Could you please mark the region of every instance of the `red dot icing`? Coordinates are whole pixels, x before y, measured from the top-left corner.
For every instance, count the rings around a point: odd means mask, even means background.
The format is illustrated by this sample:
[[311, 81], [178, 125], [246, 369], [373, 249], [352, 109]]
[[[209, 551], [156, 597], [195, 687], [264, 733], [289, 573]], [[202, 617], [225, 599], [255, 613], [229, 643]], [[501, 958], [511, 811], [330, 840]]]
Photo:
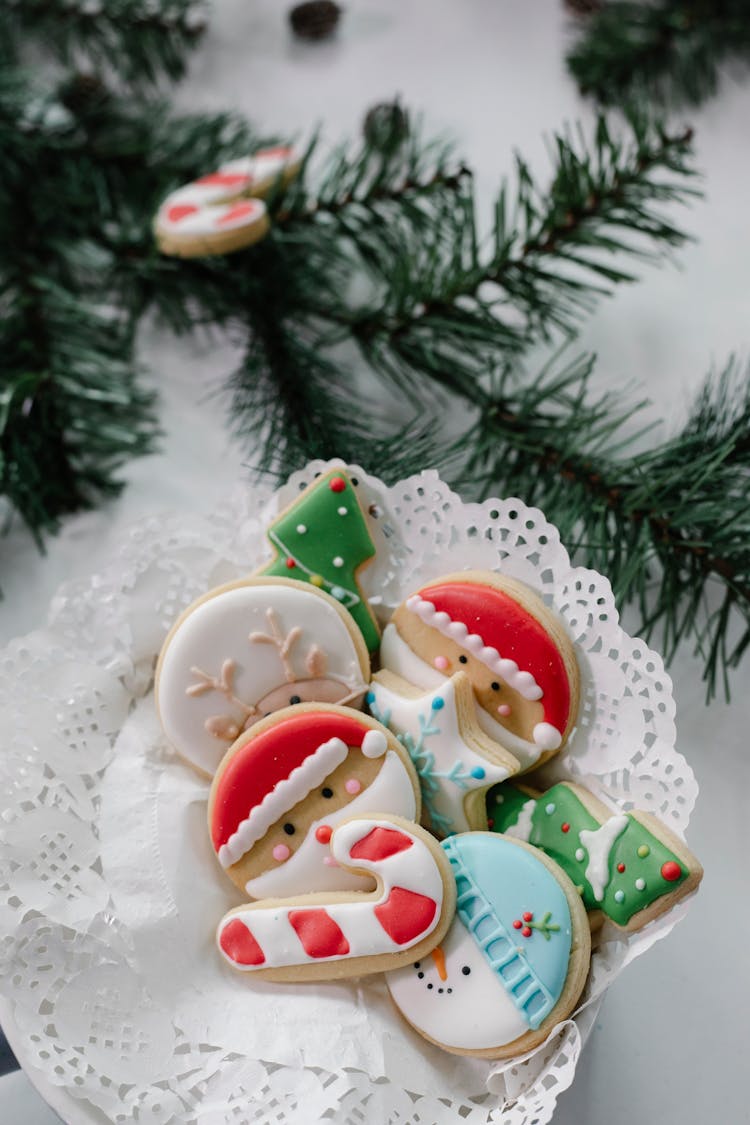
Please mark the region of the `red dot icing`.
[[315, 837], [317, 841], [323, 844], [329, 843], [332, 835], [332, 830], [330, 826], [326, 825], [320, 825], [315, 832]]
[[400, 887], [394, 887], [385, 902], [375, 907], [374, 912], [381, 926], [396, 944], [403, 945], [415, 940], [431, 925], [438, 907], [433, 899]]
[[291, 558], [287, 558], [286, 563], [287, 568], [291, 569], [295, 567], [297, 565], [296, 564], [295, 560]]
[[563, 833], [568, 833], [570, 829], [570, 824], [566, 822], [562, 824], [561, 829]]
[[619, 863], [618, 862], [617, 867], [618, 872], [623, 873], [626, 869], [626, 865], [623, 863]]
[[333, 492], [338, 493], [344, 491], [346, 487], [346, 483], [344, 479], [340, 477], [333, 477], [329, 483], [329, 487]]
[[522, 923], [520, 919], [515, 919], [512, 924], [515, 929], [521, 929], [522, 925]]
[[524, 927], [522, 930], [522, 935], [526, 938], [530, 937], [532, 933], [532, 930], [528, 927]]
[[661, 876], [668, 882], [673, 882], [679, 879], [682, 874], [682, 870], [679, 864], [673, 861], [666, 861], [661, 868]]
[[523, 915], [523, 920], [528, 923], [529, 922], [533, 920], [533, 913], [531, 912], [525, 912]]

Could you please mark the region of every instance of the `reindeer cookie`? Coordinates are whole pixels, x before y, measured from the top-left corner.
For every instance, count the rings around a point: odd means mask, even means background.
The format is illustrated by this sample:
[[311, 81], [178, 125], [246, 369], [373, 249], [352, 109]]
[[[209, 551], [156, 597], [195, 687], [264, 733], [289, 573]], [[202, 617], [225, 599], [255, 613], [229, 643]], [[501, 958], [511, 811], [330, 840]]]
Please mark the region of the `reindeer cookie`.
[[212, 776], [227, 749], [243, 731], [268, 714], [300, 702], [317, 701], [358, 706], [370, 675], [369, 656], [356, 626], [340, 603], [316, 587], [285, 578], [257, 577], [228, 584], [213, 590], [195, 602], [180, 616], [163, 645], [156, 672], [157, 707], [165, 734], [181, 756], [205, 774]]
[[347, 818], [373, 813], [400, 816], [414, 822], [419, 819], [420, 803], [418, 780], [408, 756], [397, 740], [372, 718], [340, 706], [311, 703], [288, 708], [260, 721], [237, 740], [220, 763], [211, 788], [208, 811], [210, 836], [220, 864], [237, 887], [252, 898], [287, 897], [314, 891], [370, 890], [374, 884], [371, 877], [341, 865], [328, 848], [334, 828]]
[[592, 930], [597, 928], [607, 919], [626, 931], [635, 931], [671, 908], [679, 900], [695, 890], [702, 878], [702, 867], [680, 839], [653, 816], [641, 811], [614, 813], [583, 787], [562, 781], [543, 793], [515, 785], [500, 785], [488, 797], [488, 814], [492, 830], [534, 844], [558, 864], [573, 882], [588, 913]]
[[379, 814], [345, 820], [334, 827], [330, 841], [330, 858], [340, 871], [350, 870], [378, 885], [371, 891], [308, 894], [290, 898], [266, 900], [235, 909], [223, 918], [216, 933], [220, 953], [233, 968], [268, 979], [282, 981], [328, 980], [394, 969], [418, 957], [425, 957], [444, 936], [455, 910], [455, 886], [447, 856], [431, 836], [412, 822]]
[[452, 1053], [493, 1058], [517, 1056], [541, 1044], [553, 1028], [573, 1011], [584, 985], [590, 962], [590, 935], [583, 906], [570, 880], [553, 862], [523, 842], [480, 832], [453, 836], [442, 844], [453, 870], [457, 891], [456, 914], [444, 940], [427, 958], [415, 958], [409, 966], [387, 973], [387, 985], [397, 1009], [421, 1036]]

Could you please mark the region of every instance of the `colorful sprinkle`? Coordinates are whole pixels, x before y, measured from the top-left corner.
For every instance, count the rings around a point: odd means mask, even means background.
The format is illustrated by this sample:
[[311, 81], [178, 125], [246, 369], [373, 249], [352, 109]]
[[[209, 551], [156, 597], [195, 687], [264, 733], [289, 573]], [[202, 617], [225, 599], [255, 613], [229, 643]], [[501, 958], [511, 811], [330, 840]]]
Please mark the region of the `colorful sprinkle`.
[[347, 514], [349, 510], [344, 506], [342, 506], [337, 509], [338, 515], [343, 516]]
[[315, 832], [315, 837], [318, 842], [322, 844], [328, 844], [332, 835], [332, 830], [330, 826], [326, 825], [320, 825]]
[[354, 795], [360, 792], [362, 788], [361, 782], [355, 778], [351, 778], [346, 781], [344, 786], [347, 793]]
[[336, 493], [344, 491], [346, 487], [346, 483], [344, 479], [340, 477], [333, 477], [329, 483], [330, 490]]
[[310, 583], [315, 586], [319, 588], [324, 586], [325, 582], [324, 578], [319, 575], [315, 574], [310, 576]]
[[335, 556], [332, 561], [334, 567], [341, 568], [344, 564], [344, 559], [340, 556]]
[[529, 938], [532, 934], [532, 930], [526, 925], [521, 932], [525, 938]]
[[650, 853], [650, 848], [647, 844], [642, 844], [637, 848], [637, 853], [640, 858], [646, 858]]
[[279, 862], [282, 862], [289, 858], [290, 848], [283, 844], [278, 844], [273, 848], [272, 853], [273, 858]]
[[585, 852], [583, 848], [580, 847], [576, 849], [575, 856], [576, 860], [580, 862], [584, 860], [585, 856]]
[[644, 878], [640, 877], [635, 881], [635, 886], [637, 890], [642, 891], [646, 888], [646, 883]]
[[625, 899], [625, 893], [621, 890], [617, 890], [614, 895], [614, 900], [620, 905]]
[[473, 768], [470, 772], [472, 777], [479, 780], [483, 779], [486, 775], [486, 770], [482, 767], [478, 766]]
[[298, 534], [303, 535], [307, 532], [307, 528], [305, 524], [301, 523], [297, 525], [296, 530]]
[[444, 701], [441, 697], [437, 697], [432, 700], [431, 709], [437, 711], [442, 710], [444, 706]]
[[568, 833], [570, 830], [570, 825], [568, 822], [564, 822], [561, 826], [561, 831], [564, 833]]
[[336, 599], [341, 601], [345, 599], [347, 593], [345, 589], [339, 586], [333, 586], [330, 591], [331, 595]]
[[626, 869], [626, 865], [621, 862], [617, 864], [617, 871], [621, 873], [624, 873]]
[[512, 924], [515, 929], [521, 929], [522, 927], [522, 923], [520, 919], [515, 919]]
[[666, 861], [661, 868], [661, 876], [668, 882], [673, 882], [679, 879], [682, 874], [682, 870], [679, 864], [673, 861]]
[[583, 896], [584, 892], [584, 886], [579, 884], [575, 886], [575, 889], [580, 896]]
[[525, 912], [522, 916], [524, 922], [531, 922], [533, 919], [533, 912]]
[[286, 564], [287, 568], [291, 569], [295, 568], [296, 565], [295, 560], [291, 558], [287, 558], [286, 560]]
[[550, 801], [545, 807], [545, 811], [548, 815], [552, 815], [555, 811], [556, 805]]

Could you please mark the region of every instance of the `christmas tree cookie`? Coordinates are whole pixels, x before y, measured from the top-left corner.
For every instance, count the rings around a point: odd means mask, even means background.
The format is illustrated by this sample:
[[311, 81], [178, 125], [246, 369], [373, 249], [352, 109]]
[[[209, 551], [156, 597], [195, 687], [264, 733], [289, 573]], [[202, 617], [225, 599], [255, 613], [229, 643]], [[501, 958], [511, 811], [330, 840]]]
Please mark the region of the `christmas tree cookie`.
[[607, 919], [626, 931], [638, 930], [697, 888], [703, 874], [701, 865], [678, 838], [654, 817], [642, 811], [615, 814], [584, 788], [563, 781], [543, 793], [514, 784], [502, 784], [491, 791], [488, 801], [488, 822], [493, 831], [531, 843], [559, 864], [576, 886], [594, 928]]
[[318, 478], [284, 511], [270, 525], [267, 534], [277, 553], [275, 558], [257, 573], [293, 578], [323, 589], [348, 610], [359, 628], [369, 651], [375, 651], [380, 640], [378, 626], [358, 583], [358, 571], [375, 555], [375, 548], [352, 482], [342, 470], [334, 469]]

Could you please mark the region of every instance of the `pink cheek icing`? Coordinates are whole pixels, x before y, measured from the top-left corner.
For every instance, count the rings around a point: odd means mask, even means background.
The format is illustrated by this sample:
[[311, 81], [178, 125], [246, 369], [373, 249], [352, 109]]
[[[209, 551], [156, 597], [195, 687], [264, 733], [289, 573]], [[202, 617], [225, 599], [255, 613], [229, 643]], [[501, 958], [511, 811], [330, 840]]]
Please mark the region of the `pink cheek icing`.
[[440, 671], [444, 671], [448, 668], [449, 662], [446, 656], [438, 655], [434, 660], [434, 667]]
[[362, 788], [361, 782], [355, 778], [350, 778], [345, 783], [345, 789], [347, 793], [354, 795], [360, 792]]
[[283, 844], [277, 844], [272, 851], [272, 855], [275, 860], [279, 862], [283, 862], [289, 858], [290, 848]]
[[497, 707], [497, 711], [499, 715], [506, 717], [511, 714], [511, 709], [510, 705], [506, 704], [501, 704]]

